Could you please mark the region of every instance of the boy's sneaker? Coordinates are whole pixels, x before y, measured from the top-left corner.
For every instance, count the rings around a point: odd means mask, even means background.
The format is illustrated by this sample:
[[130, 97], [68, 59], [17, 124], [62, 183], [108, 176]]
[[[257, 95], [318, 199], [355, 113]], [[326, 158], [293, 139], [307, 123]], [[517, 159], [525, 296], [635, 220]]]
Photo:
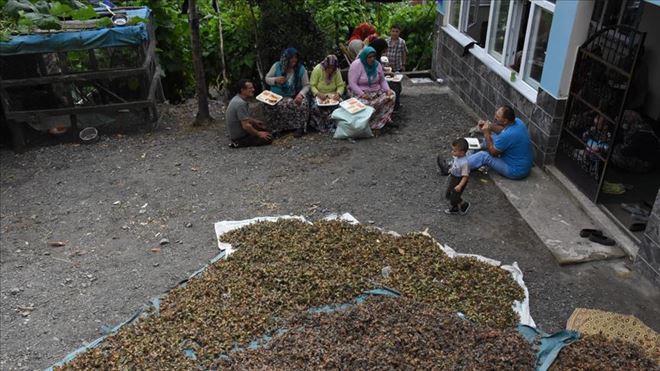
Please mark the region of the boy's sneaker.
[[458, 207], [452, 207], [444, 210], [445, 214], [452, 215], [459, 214], [460, 210]]
[[467, 213], [470, 207], [470, 203], [466, 201], [461, 204], [459, 208], [461, 216], [462, 215], [468, 214]]

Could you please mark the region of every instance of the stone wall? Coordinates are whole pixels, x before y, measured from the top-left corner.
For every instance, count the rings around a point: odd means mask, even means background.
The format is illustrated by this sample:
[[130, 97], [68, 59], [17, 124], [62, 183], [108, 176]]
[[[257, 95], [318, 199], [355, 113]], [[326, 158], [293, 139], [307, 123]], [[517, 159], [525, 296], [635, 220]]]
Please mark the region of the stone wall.
[[636, 267], [642, 274], [652, 279], [655, 284], [660, 286], [660, 191], [656, 198], [654, 206], [648, 222], [636, 261]]
[[440, 28], [442, 15], [438, 15], [436, 22], [436, 29], [433, 62], [433, 71], [436, 76], [445, 79], [451, 89], [469, 106], [483, 118], [492, 120], [497, 107], [507, 104], [513, 107], [518, 117], [527, 124], [535, 153], [535, 161], [537, 165], [542, 167], [553, 162], [558, 143], [562, 119], [566, 100], [557, 100], [540, 88], [536, 104], [531, 102], [511, 86], [507, 81], [491, 70], [484, 64], [470, 53], [463, 57], [463, 47]]

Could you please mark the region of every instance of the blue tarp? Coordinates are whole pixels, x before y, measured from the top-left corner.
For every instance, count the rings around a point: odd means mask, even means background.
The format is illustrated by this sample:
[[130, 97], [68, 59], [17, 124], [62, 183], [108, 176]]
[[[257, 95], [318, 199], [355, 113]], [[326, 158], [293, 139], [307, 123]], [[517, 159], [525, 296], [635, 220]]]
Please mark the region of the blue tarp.
[[537, 358], [535, 371], [547, 371], [557, 357], [562, 348], [580, 339], [580, 333], [570, 330], [564, 330], [553, 334], [549, 334], [532, 327], [520, 324], [517, 328], [518, 332], [524, 336], [529, 343], [533, 345], [537, 343], [539, 349], [537, 354]]
[[[149, 39], [146, 24], [141, 23], [136, 25], [88, 30], [60, 32], [42, 34], [19, 35], [6, 42], [0, 42], [0, 56], [27, 54], [61, 52], [66, 51], [128, 46], [141, 44]], [[140, 9], [124, 10], [128, 17], [140, 17], [148, 20], [151, 10], [145, 7]], [[96, 9], [101, 12], [104, 9]]]

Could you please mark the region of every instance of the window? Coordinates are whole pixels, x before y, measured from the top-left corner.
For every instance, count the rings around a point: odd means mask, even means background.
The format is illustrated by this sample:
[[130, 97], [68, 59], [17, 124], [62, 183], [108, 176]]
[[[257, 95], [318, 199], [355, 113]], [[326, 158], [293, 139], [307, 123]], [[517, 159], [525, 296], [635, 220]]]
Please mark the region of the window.
[[532, 86], [538, 88], [542, 73], [553, 15], [552, 13], [540, 7], [536, 7], [534, 12], [530, 36], [527, 46], [525, 65], [527, 66], [524, 75], [523, 80]]
[[543, 70], [555, 5], [555, 1], [544, 0], [451, 0], [448, 23], [458, 31], [476, 42], [498, 63], [509, 70], [514, 71], [522, 77], [523, 82], [533, 89], [538, 89]]
[[491, 4], [491, 0], [453, 0], [450, 7], [449, 24], [461, 32], [466, 34], [478, 43], [482, 48], [485, 47], [488, 28], [489, 15]]
[[488, 52], [496, 59], [500, 62], [503, 62], [503, 57], [504, 43], [507, 27], [508, 16], [511, 3], [509, 0], [494, 0], [493, 13], [491, 16], [491, 27], [489, 41], [489, 47]]
[[454, 28], [458, 29], [461, 7], [461, 2], [457, 0], [453, 0], [450, 5], [449, 18], [449, 24], [453, 26]]

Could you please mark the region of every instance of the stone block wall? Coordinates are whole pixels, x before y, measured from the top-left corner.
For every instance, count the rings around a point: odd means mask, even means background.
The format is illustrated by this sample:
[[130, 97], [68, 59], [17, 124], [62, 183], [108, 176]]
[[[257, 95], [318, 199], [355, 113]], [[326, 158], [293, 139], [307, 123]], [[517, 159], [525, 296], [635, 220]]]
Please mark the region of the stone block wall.
[[655, 284], [660, 286], [660, 191], [656, 198], [653, 210], [652, 211], [644, 234], [642, 243], [636, 259], [636, 268], [644, 275], [652, 279]]
[[442, 16], [436, 18], [436, 29], [433, 62], [433, 71], [436, 76], [445, 79], [451, 89], [469, 106], [483, 118], [492, 120], [497, 107], [508, 104], [514, 108], [518, 117], [527, 124], [535, 153], [535, 163], [541, 167], [554, 162], [566, 100], [557, 100], [540, 88], [536, 103], [532, 103], [514, 88], [504, 79], [494, 72], [470, 53], [463, 57], [463, 47], [440, 28]]

